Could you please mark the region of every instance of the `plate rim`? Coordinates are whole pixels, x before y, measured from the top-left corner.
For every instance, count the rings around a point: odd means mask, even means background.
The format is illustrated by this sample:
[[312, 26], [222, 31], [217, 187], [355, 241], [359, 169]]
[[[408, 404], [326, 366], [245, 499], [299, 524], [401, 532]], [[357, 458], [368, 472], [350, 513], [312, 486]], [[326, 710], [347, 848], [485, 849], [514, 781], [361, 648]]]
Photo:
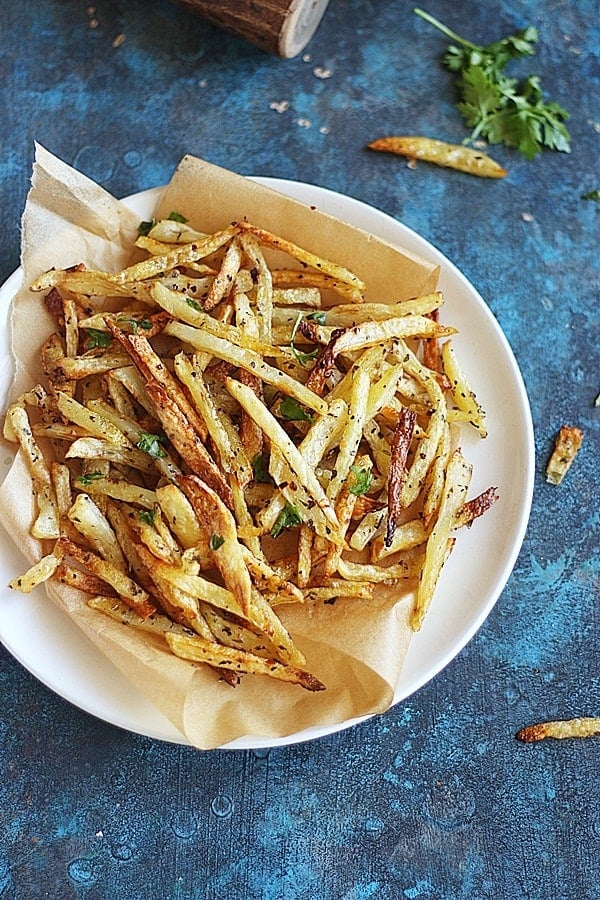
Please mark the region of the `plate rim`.
[[[491, 328], [511, 369], [512, 385], [519, 395], [526, 463], [523, 478], [523, 495], [517, 524], [503, 568], [494, 590], [489, 593], [486, 603], [479, 606], [477, 615], [471, 616], [460, 637], [422, 676], [406, 684], [403, 671], [392, 702], [393, 706], [407, 699], [437, 676], [464, 648], [479, 630], [493, 609], [510, 578], [524, 541], [532, 506], [535, 471], [535, 448], [532, 415], [524, 380], [510, 343], [490, 309], [475, 287], [452, 261], [428, 240], [387, 212], [349, 195], [311, 183], [278, 177], [249, 175], [249, 179], [306, 203], [295, 192], [316, 192], [317, 196], [351, 209], [352, 215], [345, 215], [344, 220], [364, 230], [363, 226], [355, 220], [354, 215], [372, 216], [400, 234], [391, 242], [403, 247], [400, 237], [409, 238], [409, 249], [439, 264], [442, 274], [450, 274], [466, 286]], [[60, 697], [86, 713], [125, 730], [158, 740], [190, 746], [188, 740], [126, 680], [126, 676], [116, 670], [120, 679], [156, 714], [154, 728], [144, 727], [125, 716], [97, 711], [84, 697], [57, 685], [57, 679], [48, 677], [24, 655], [6, 642], [0, 613], [0, 640], [7, 650], [29, 673]], [[371, 718], [376, 714], [368, 714], [331, 725], [315, 726], [282, 738], [274, 738], [245, 735], [217, 749], [259, 749], [290, 745], [337, 733]], [[121, 202], [130, 207], [140, 203], [155, 204], [165, 187], [160, 186], [128, 194]], [[19, 266], [0, 287], [0, 296], [11, 290], [15, 294], [22, 282], [22, 270]], [[6, 338], [10, 355], [10, 337]]]

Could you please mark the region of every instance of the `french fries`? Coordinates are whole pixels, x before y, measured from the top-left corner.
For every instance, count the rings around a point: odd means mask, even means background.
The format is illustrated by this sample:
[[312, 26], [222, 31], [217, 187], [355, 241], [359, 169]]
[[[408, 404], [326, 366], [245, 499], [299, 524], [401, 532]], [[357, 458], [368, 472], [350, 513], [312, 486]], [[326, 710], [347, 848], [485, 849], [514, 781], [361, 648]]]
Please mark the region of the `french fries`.
[[166, 653], [217, 672], [231, 685], [244, 675], [262, 675], [316, 692], [325, 689], [284, 626], [278, 610], [285, 603], [369, 602], [381, 587], [413, 585], [417, 597], [410, 623], [418, 630], [431, 603], [457, 529], [479, 517], [497, 498], [493, 488], [467, 501], [471, 468], [451, 438], [453, 414], [485, 437], [485, 417], [447, 339], [456, 331], [437, 320], [445, 298], [438, 292], [397, 303], [364, 303], [365, 283], [352, 271], [243, 220], [210, 235], [171, 220], [157, 223], [136, 244], [148, 257], [116, 273], [87, 270], [84, 265], [44, 273], [31, 288], [48, 294], [45, 302], [58, 327], [41, 350], [46, 384], [35, 385], [8, 408], [4, 436], [19, 445], [31, 477], [35, 507], [31, 533], [41, 541], [42, 558], [10, 585], [26, 593], [50, 578], [80, 589], [96, 612], [143, 633]]

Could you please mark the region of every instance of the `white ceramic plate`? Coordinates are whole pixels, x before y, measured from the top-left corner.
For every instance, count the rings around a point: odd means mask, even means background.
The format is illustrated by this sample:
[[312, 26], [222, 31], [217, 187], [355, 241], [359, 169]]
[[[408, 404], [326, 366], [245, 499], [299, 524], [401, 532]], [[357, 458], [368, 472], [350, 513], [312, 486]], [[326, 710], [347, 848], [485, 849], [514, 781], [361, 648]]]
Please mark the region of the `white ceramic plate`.
[[[395, 697], [396, 704], [423, 686], [454, 658], [481, 626], [506, 584], [522, 544], [530, 510], [533, 487], [534, 463], [533, 429], [526, 392], [516, 361], [503, 333], [482, 298], [452, 263], [421, 237], [391, 217], [356, 200], [307, 184], [259, 177], [255, 180], [440, 264], [441, 271], [440, 287], [447, 299], [442, 318], [460, 330], [452, 342], [487, 414], [490, 435], [484, 441], [470, 435], [463, 443], [464, 453], [475, 464], [471, 496], [493, 484], [498, 487], [501, 500], [470, 529], [463, 530], [445, 567], [434, 601], [421, 631], [413, 638]], [[48, 602], [42, 590], [21, 596], [2, 587], [0, 591], [0, 639], [17, 660], [45, 685], [76, 706], [105, 721], [137, 733], [172, 742], [185, 743], [185, 739], [86, 638], [73, 623]], [[10, 370], [7, 319], [9, 302], [22, 280], [17, 270], [0, 289], [0, 405], [3, 409]], [[228, 744], [226, 748], [245, 749], [274, 746], [311, 739], [347, 728], [359, 719], [304, 731], [285, 739], [266, 739], [247, 736]], [[4, 585], [25, 568], [25, 560], [5, 535], [0, 542], [0, 585]], [[158, 189], [127, 197], [125, 201], [142, 219], [150, 218], [158, 196]], [[2, 461], [0, 477], [4, 477], [8, 462]]]

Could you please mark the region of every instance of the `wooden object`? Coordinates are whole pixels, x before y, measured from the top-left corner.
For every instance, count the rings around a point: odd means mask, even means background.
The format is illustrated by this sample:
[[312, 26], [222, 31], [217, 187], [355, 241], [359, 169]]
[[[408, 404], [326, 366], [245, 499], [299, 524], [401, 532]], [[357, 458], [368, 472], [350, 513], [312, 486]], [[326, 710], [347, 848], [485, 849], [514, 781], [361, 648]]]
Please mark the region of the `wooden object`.
[[299, 54], [314, 34], [328, 5], [328, 0], [221, 0], [174, 0], [180, 5], [215, 25], [249, 41], [270, 53], [285, 58], [291, 58]]

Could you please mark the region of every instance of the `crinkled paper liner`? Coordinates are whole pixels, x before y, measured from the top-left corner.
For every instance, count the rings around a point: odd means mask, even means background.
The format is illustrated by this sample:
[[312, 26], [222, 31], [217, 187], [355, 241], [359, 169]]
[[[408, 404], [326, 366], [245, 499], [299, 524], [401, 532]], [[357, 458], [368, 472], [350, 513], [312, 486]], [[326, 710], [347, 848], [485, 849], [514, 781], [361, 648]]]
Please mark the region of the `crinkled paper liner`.
[[[381, 591], [373, 601], [338, 600], [335, 604], [285, 605], [277, 610], [307, 660], [307, 668], [328, 687], [324, 692], [310, 693], [296, 686], [261, 677], [244, 677], [236, 689], [218, 681], [212, 670], [174, 658], [159, 639], [123, 626], [88, 608], [81, 592], [48, 583], [46, 591], [143, 695], [158, 707], [190, 744], [202, 749], [217, 748], [243, 737], [285, 738], [316, 726], [331, 726], [386, 710], [392, 702], [411, 635], [408, 620], [413, 591]], [[88, 267], [114, 271], [129, 263], [139, 219], [103, 189], [37, 145], [31, 188], [23, 217], [22, 264], [24, 273], [23, 286], [13, 301], [11, 324], [12, 349], [15, 374], [11, 390], [13, 398], [40, 379], [39, 348], [54, 326], [39, 296], [26, 288], [43, 271], [84, 262]], [[314, 209], [189, 155], [183, 159], [160, 200], [155, 216], [168, 215], [173, 209], [186, 215], [193, 227], [208, 233], [243, 217], [355, 271], [367, 283], [369, 301], [397, 301], [436, 289], [438, 267]], [[29, 534], [34, 509], [29, 476], [19, 453], [0, 490], [4, 527], [22, 552], [33, 562], [45, 551]]]

